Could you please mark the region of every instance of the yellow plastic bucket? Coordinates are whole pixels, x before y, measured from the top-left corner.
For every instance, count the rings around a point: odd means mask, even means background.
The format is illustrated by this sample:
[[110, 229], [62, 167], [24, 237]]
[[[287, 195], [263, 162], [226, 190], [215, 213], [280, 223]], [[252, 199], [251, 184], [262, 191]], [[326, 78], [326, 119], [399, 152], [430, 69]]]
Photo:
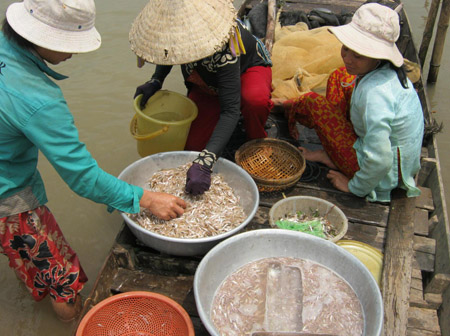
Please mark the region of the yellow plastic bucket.
[[143, 157], [157, 153], [171, 151], [183, 150], [185, 146], [191, 123], [197, 116], [198, 112], [197, 107], [194, 102], [184, 95], [174, 92], [166, 90], [159, 90], [149, 99], [144, 109], [140, 108], [141, 95], [134, 100], [134, 104], [135, 114], [130, 123], [130, 132], [137, 141], [137, 148], [139, 155]]

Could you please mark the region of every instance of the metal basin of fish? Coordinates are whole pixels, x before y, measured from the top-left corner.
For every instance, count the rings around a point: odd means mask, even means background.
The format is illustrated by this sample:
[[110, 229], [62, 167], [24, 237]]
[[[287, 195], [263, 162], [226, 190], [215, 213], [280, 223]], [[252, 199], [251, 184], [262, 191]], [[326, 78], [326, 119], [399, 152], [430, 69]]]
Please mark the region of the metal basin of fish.
[[[183, 256], [203, 255], [219, 242], [238, 232], [246, 226], [253, 218], [258, 208], [259, 200], [259, 194], [256, 184], [248, 173], [236, 164], [220, 157], [214, 166], [213, 173], [221, 174], [228, 185], [233, 189], [234, 193], [238, 196], [247, 217], [239, 226], [225, 233], [210, 237], [189, 239], [168, 237], [150, 231], [142, 227], [133, 220], [129, 218], [127, 214], [122, 213], [122, 216], [127, 225], [136, 237], [144, 244], [161, 252], [174, 255]], [[171, 152], [158, 153], [141, 159], [131, 164], [120, 173], [119, 178], [129, 183], [148, 189], [148, 181], [154, 173], [163, 169], [167, 169], [174, 168], [192, 161], [196, 158], [199, 153], [192, 151], [173, 151]]]
[[310, 260], [330, 269], [346, 281], [353, 290], [360, 301], [364, 318], [364, 336], [380, 336], [383, 322], [383, 304], [380, 291], [376, 282], [369, 271], [359, 260], [346, 250], [327, 240], [316, 237], [309, 234], [280, 229], [261, 229], [238, 234], [220, 243], [209, 251], [201, 261], [196, 271], [193, 285], [196, 304], [199, 315], [208, 332], [213, 336], [220, 336], [212, 321], [211, 314], [213, 302], [218, 289], [227, 278], [243, 266], [254, 261], [266, 258], [279, 257], [287, 257]]

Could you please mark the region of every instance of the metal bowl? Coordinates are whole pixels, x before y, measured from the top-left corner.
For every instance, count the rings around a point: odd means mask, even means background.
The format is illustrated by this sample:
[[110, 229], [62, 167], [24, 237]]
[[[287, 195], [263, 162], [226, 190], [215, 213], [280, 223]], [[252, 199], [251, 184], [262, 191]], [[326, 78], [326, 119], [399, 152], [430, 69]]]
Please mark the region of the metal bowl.
[[274, 257], [289, 257], [307, 259], [319, 263], [340, 275], [352, 288], [359, 299], [362, 306], [364, 317], [364, 336], [378, 336], [381, 332], [383, 320], [383, 305], [380, 291], [376, 282], [365, 265], [349, 252], [332, 242], [308, 234], [279, 229], [261, 229], [242, 233], [229, 238], [211, 249], [204, 257], [197, 268], [194, 279], [194, 294], [199, 315], [208, 332], [214, 336], [220, 336], [212, 322], [210, 314], [213, 301], [216, 292], [224, 280], [230, 275], [246, 264], [260, 259]]
[[[144, 244], [161, 252], [173, 255], [186, 256], [203, 255], [219, 242], [238, 232], [246, 226], [253, 218], [258, 208], [259, 202], [259, 195], [257, 187], [250, 175], [240, 167], [232, 162], [223, 158], [219, 158], [214, 167], [213, 172], [221, 174], [225, 180], [239, 198], [247, 217], [239, 226], [225, 233], [215, 236], [203, 238], [186, 239], [169, 237], [158, 234], [148, 230], [142, 227], [123, 212], [122, 216], [127, 225], [136, 237]], [[152, 174], [162, 169], [168, 169], [177, 167], [192, 161], [198, 156], [199, 152], [189, 151], [173, 151], [171, 152], [158, 153], [141, 159], [131, 164], [120, 173], [119, 178], [129, 183], [140, 186], [144, 188], [148, 188], [148, 181]]]
[[337, 234], [329, 241], [336, 242], [344, 237], [348, 229], [348, 220], [343, 211], [334, 204], [326, 200], [320, 198], [309, 196], [292, 196], [280, 200], [272, 206], [269, 212], [269, 223], [272, 227], [277, 228], [276, 221], [289, 214], [295, 214], [298, 210], [308, 214], [313, 209], [317, 209], [321, 216], [325, 215], [331, 225], [336, 230]]

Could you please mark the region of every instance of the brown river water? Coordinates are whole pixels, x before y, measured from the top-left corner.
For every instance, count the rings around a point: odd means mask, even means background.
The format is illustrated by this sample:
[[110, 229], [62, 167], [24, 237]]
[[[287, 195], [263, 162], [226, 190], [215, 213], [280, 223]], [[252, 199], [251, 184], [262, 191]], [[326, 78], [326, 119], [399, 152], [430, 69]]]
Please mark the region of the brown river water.
[[[113, 175], [117, 175], [126, 167], [140, 158], [136, 149], [136, 143], [129, 131], [129, 124], [133, 114], [132, 99], [136, 86], [148, 80], [153, 71], [153, 65], [147, 65], [140, 69], [136, 68], [136, 58], [129, 48], [128, 33], [131, 23], [146, 3], [146, 0], [120, 1], [97, 0], [97, 28], [102, 36], [103, 43], [100, 49], [92, 53], [76, 55], [53, 69], [71, 77], [69, 79], [59, 82], [72, 112], [82, 140], [102, 168]], [[49, 200], [48, 205], [58, 220], [66, 238], [77, 253], [90, 280], [81, 293], [86, 296], [91, 290], [97, 275], [118, 231], [122, 224], [121, 216], [116, 212], [109, 214], [104, 205], [94, 203], [80, 197], [70, 190], [42, 155], [38, 166], [44, 179]], [[69, 328], [54, 317], [48, 297], [40, 303], [34, 302], [28, 293], [9, 268], [7, 259], [3, 255], [0, 259], [0, 335], [25, 335], [29, 336], [70, 335]], [[448, 109], [450, 102], [448, 91], [450, 84], [450, 44], [448, 37], [442, 60], [437, 83], [428, 87], [431, 106], [437, 120], [444, 123], [444, 131], [438, 137], [438, 142], [444, 185], [450, 185], [450, 155], [446, 155], [450, 142], [450, 132], [445, 125], [450, 125], [450, 115]], [[405, 5], [413, 31], [416, 47], [420, 44], [428, 10], [431, 0], [422, 1], [406, 0]], [[183, 93], [185, 92], [180, 71], [175, 67], [165, 82], [164, 88]], [[0, 11], [2, 20], [8, 5], [15, 1], [9, 0], [0, 0]], [[236, 0], [235, 4], [239, 5], [242, 1]], [[429, 59], [424, 70], [428, 70]], [[432, 44], [429, 50], [429, 56], [432, 50]]]

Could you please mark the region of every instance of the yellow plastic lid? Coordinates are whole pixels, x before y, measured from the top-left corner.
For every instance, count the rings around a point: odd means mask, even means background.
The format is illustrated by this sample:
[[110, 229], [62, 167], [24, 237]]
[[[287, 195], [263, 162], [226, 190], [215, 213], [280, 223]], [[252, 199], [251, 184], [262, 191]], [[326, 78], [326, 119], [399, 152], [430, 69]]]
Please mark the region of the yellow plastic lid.
[[383, 254], [377, 249], [367, 244], [358, 241], [348, 240], [339, 240], [336, 244], [341, 247], [342, 247], [351, 253], [356, 257], [366, 266], [373, 276], [377, 283], [380, 288], [381, 285], [381, 279], [383, 263]]

